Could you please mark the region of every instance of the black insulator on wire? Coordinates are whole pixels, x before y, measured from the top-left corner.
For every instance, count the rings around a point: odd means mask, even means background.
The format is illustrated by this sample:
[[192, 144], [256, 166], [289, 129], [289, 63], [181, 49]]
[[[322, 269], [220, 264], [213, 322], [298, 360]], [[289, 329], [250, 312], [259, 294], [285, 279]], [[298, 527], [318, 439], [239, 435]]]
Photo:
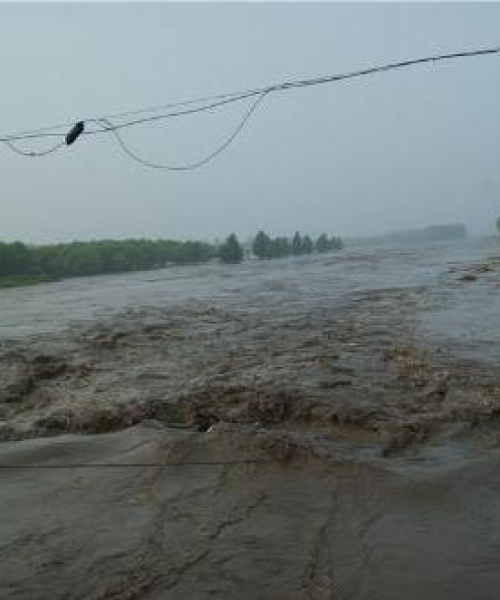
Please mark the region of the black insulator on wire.
[[74, 143], [78, 138], [84, 131], [85, 125], [83, 121], [78, 121], [72, 128], [68, 133], [65, 138], [65, 142], [68, 146]]

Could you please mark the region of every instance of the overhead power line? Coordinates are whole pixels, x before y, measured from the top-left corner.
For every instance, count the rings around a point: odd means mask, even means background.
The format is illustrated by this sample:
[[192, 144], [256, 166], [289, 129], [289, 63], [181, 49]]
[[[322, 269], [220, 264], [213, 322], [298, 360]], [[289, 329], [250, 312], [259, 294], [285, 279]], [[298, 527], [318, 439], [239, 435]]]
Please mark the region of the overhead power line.
[[[134, 116], [141, 114], [153, 113], [170, 109], [210, 103], [210, 106], [204, 107], [204, 110], [222, 105], [226, 103], [220, 101], [227, 100], [236, 101], [246, 98], [248, 94], [254, 94], [256, 90], [250, 90], [246, 92], [236, 92], [202, 97], [185, 101], [165, 104], [160, 104], [146, 108], [139, 109], [102, 116], [87, 117], [83, 121], [97, 123], [103, 119], [116, 119]], [[43, 138], [48, 137], [61, 137], [66, 134], [56, 131], [61, 130], [65, 132], [70, 127], [74, 126], [74, 121], [66, 121], [58, 124], [44, 127], [33, 130], [24, 131], [0, 137], [0, 141], [7, 139], [11, 140]], [[185, 110], [178, 115], [187, 114], [197, 111]], [[92, 135], [100, 131], [87, 131], [85, 135]], [[169, 116], [178, 116], [177, 113], [169, 113]]]
[[55, 145], [45, 150], [39, 151], [24, 150], [18, 147], [14, 142], [7, 140], [2, 140], [7, 146], [10, 150], [17, 154], [21, 156], [34, 158], [35, 157], [42, 157], [53, 153], [61, 149], [65, 145], [64, 142], [59, 142]]
[[251, 105], [240, 122], [223, 143], [202, 159], [195, 162], [182, 165], [161, 164], [152, 162], [140, 157], [126, 144], [117, 127], [108, 119], [102, 119], [101, 121], [107, 128], [107, 130], [113, 133], [120, 147], [127, 156], [146, 167], [174, 171], [185, 171], [194, 170], [206, 164], [215, 158], [225, 150], [236, 138], [243, 129], [259, 105], [264, 99], [267, 93], [261, 93]]
[[142, 468], [154, 467], [155, 468], [169, 468], [193, 466], [221, 466], [267, 464], [278, 462], [280, 460], [258, 459], [232, 459], [234, 460], [192, 461], [162, 462], [107, 463], [65, 463], [43, 464], [39, 463], [31, 464], [0, 464], [0, 471], [35, 470], [63, 470], [100, 469], [119, 469]]
[[[419, 58], [383, 64], [349, 72], [310, 78], [287, 81], [265, 87], [204, 97], [177, 103], [172, 103], [107, 115], [80, 119], [77, 124], [94, 125], [83, 130], [77, 135], [86, 136], [112, 134], [124, 153], [130, 158], [149, 168], [172, 170], [193, 170], [206, 164], [224, 151], [236, 138], [250, 119], [259, 104], [270, 94], [293, 89], [334, 83], [350, 79], [365, 77], [390, 71], [428, 63], [496, 54], [500, 53], [500, 46], [487, 48], [433, 55]], [[201, 160], [183, 165], [165, 165], [152, 162], [141, 157], [126, 144], [119, 131], [126, 128], [153, 123], [157, 121], [187, 116], [212, 110], [252, 98], [256, 98], [239, 124], [222, 145]], [[67, 141], [68, 127], [75, 127], [75, 122], [67, 122], [20, 133], [0, 136], [0, 143], [4, 143], [13, 151], [24, 156], [35, 157], [46, 155], [62, 148]], [[64, 141], [46, 151], [32, 152], [23, 150], [14, 145], [15, 142], [36, 140], [46, 138], [58, 138]]]

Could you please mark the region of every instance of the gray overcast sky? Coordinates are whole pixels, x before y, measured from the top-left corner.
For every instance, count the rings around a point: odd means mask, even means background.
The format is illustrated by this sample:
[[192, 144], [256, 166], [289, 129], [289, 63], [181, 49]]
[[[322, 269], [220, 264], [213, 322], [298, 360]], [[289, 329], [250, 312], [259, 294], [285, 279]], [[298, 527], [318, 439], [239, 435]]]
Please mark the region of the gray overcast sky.
[[[497, 55], [390, 73], [363, 80], [286, 92], [267, 99], [236, 143], [210, 165], [191, 173], [172, 173], [147, 170], [125, 158], [111, 138], [82, 140], [66, 151], [40, 160], [21, 159], [0, 145], [0, 239], [39, 242], [133, 236], [214, 238], [235, 231], [245, 238], [263, 227], [275, 235], [299, 230], [315, 234], [325, 231], [349, 236], [422, 226], [437, 222], [463, 222], [475, 233], [488, 232], [500, 210], [500, 175], [498, 145], [500, 137], [500, 59]], [[2, 79], [0, 133], [6, 133], [79, 118], [267, 84], [290, 78], [327, 74], [437, 52], [500, 45], [500, 4], [69, 4], [25, 5], [1, 4], [0, 9], [0, 59]], [[226, 136], [244, 107], [234, 107], [220, 112], [127, 132], [126, 137], [142, 155], [157, 161], [183, 162], [198, 159]]]

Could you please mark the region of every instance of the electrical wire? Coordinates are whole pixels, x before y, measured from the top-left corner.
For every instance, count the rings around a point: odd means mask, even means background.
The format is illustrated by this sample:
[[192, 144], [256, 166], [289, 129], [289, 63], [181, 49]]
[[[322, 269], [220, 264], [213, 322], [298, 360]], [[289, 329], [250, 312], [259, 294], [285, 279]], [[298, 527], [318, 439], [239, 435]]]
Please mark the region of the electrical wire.
[[[286, 90], [327, 84], [349, 79], [363, 77], [392, 70], [428, 63], [467, 57], [480, 56], [500, 53], [500, 47], [435, 55], [427, 57], [384, 64], [350, 72], [299, 80], [293, 80], [261, 88], [257, 88], [241, 92], [237, 92], [212, 97], [213, 103], [196, 108], [145, 117], [125, 122], [116, 126], [116, 129], [139, 125], [158, 120], [201, 112], [263, 94], [268, 94]], [[177, 106], [194, 103], [197, 101], [188, 101]], [[138, 114], [143, 111], [134, 111]], [[144, 109], [145, 113], [149, 109]]]
[[259, 105], [267, 95], [268, 91], [260, 94], [257, 98], [251, 105], [238, 125], [231, 133], [225, 141], [208, 155], [199, 161], [182, 165], [175, 165], [154, 163], [139, 156], [126, 144], [118, 130], [119, 127], [115, 125], [108, 119], [101, 119], [101, 122], [107, 127], [106, 131], [111, 131], [114, 135], [117, 142], [123, 151], [128, 157], [142, 165], [150, 168], [167, 170], [172, 171], [187, 171], [196, 169], [207, 164], [214, 159], [226, 149], [237, 137], [241, 132]]
[[145, 468], [151, 467], [160, 468], [172, 468], [188, 466], [219, 466], [242, 465], [247, 464], [251, 465], [256, 464], [269, 464], [276, 461], [260, 459], [234, 459], [236, 460], [216, 461], [199, 461], [159, 462], [118, 463], [69, 463], [47, 464], [0, 464], [0, 470], [8, 471], [17, 470], [65, 470], [82, 469]]
[[[192, 115], [199, 113], [213, 110], [216, 108], [241, 101], [246, 99], [264, 94], [270, 93], [271, 90], [261, 90], [259, 91], [242, 94], [198, 107], [146, 117], [129, 121], [115, 125], [114, 129], [121, 129], [131, 127], [137, 125], [141, 125], [160, 120]], [[91, 135], [98, 133], [102, 133], [102, 131], [92, 131], [88, 133]], [[104, 120], [110, 120], [109, 116], [98, 120], [101, 122]]]
[[[118, 124], [113, 127], [116, 129], [121, 129], [127, 127], [153, 122], [158, 120], [186, 116], [215, 109], [224, 105], [241, 101], [247, 98], [262, 94], [262, 91], [254, 91], [247, 93], [238, 93], [226, 96], [214, 102], [197, 107], [138, 119]], [[65, 137], [67, 132], [67, 128], [73, 126], [75, 122], [69, 122], [64, 125], [58, 125], [51, 128], [46, 128], [5, 136], [0, 138], [0, 142], [13, 141], [19, 141], [50, 137]], [[102, 117], [93, 117], [82, 120], [87, 123], [94, 123], [98, 125], [105, 120], [109, 120], [117, 118], [116, 114]], [[99, 129], [92, 129], [84, 131], [81, 135], [93, 135], [107, 133], [107, 130]], [[182, 102], [165, 106], [175, 107], [196, 104], [202, 102], [197, 100]], [[48, 133], [49, 130], [61, 129], [65, 127], [65, 131], [58, 133]], [[142, 109], [141, 113], [150, 111]], [[130, 113], [121, 113], [123, 115]]]
[[[88, 117], [80, 120], [87, 122], [93, 122], [97, 123], [103, 119], [116, 119], [164, 110], [199, 104], [214, 103], [203, 110], [225, 104], [225, 102], [219, 103], [219, 101], [229, 99], [235, 97], [235, 101], [248, 97], [249, 93], [255, 95], [255, 90], [250, 90], [246, 92], [236, 92], [207, 96], [180, 102], [173, 102], [165, 104], [160, 104], [146, 108], [133, 110], [102, 116]], [[56, 125], [48, 126], [33, 130], [29, 130], [7, 135], [0, 137], [0, 141], [8, 140], [13, 141], [25, 139], [35, 139], [41, 137], [61, 137], [65, 135], [68, 128], [74, 126], [74, 121], [66, 121]], [[103, 131], [86, 131], [85, 135], [92, 135]], [[191, 110], [179, 113], [179, 116], [183, 114], [190, 114]], [[64, 130], [64, 133], [55, 133], [59, 129]], [[174, 113], [167, 116], [178, 116]]]
[[[489, 55], [500, 53], [500, 46], [487, 48], [434, 55], [420, 58], [382, 64], [355, 71], [312, 78], [288, 81], [264, 87], [203, 97], [180, 102], [153, 106], [147, 108], [100, 116], [89, 117], [81, 120], [93, 122], [98, 122], [104, 119], [113, 119], [184, 106], [205, 103], [205, 106], [196, 109], [158, 115], [158, 118], [167, 118], [211, 109], [211, 108], [267, 92], [274, 92], [290, 89], [324, 84], [378, 73], [428, 63], [470, 57]], [[75, 123], [71, 121], [38, 129], [0, 137], [0, 141], [15, 141], [21, 139], [31, 139], [35, 137], [56, 136], [62, 136], [64, 133], [48, 133], [57, 129], [66, 129]], [[150, 117], [124, 123], [119, 127], [125, 127], [148, 122]], [[89, 131], [86, 135], [91, 135], [99, 132]], [[212, 103], [206, 106], [206, 102]]]
[[46, 156], [55, 152], [61, 149], [65, 145], [63, 141], [45, 150], [41, 151], [26, 151], [17, 147], [13, 142], [7, 140], [3, 140], [6, 146], [13, 152], [19, 155], [26, 157], [36, 158]]
[[[82, 121], [98, 124], [98, 129], [88, 129], [81, 135], [96, 135], [112, 133], [123, 150], [129, 157], [146, 166], [171, 170], [191, 170], [207, 163], [224, 150], [233, 140], [246, 123], [257, 106], [266, 95], [287, 90], [326, 84], [356, 78], [364, 77], [384, 72], [423, 64], [462, 58], [497, 54], [500, 53], [500, 46], [487, 48], [433, 55], [425, 57], [377, 65], [354, 71], [305, 79], [287, 81], [261, 88], [255, 88], [240, 92], [232, 92], [176, 103], [161, 105], [98, 117], [90, 117]], [[258, 97], [255, 105], [243, 119], [241, 127], [218, 149], [211, 155], [198, 162], [183, 166], [157, 165], [138, 156], [130, 150], [118, 133], [120, 129], [151, 123], [156, 121], [194, 114], [211, 110], [252, 97]], [[67, 128], [75, 123], [71, 122], [0, 137], [0, 142], [8, 145], [12, 142], [50, 137], [64, 138], [66, 134], [57, 132], [58, 129]], [[183, 109], [131, 119], [120, 123], [112, 123], [112, 119], [119, 119], [180, 107], [190, 107]], [[33, 157], [45, 155], [60, 148], [57, 146], [44, 153], [18, 151], [19, 154]], [[111, 124], [102, 128], [102, 124], [107, 122]]]

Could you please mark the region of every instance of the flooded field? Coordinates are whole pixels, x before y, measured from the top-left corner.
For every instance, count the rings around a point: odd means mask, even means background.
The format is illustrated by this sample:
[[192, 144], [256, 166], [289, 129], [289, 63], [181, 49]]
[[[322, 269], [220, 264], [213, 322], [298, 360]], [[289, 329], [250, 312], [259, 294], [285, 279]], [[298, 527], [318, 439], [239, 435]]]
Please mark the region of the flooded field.
[[496, 599], [500, 582], [499, 442], [500, 389], [499, 242], [493, 239], [415, 247], [352, 248], [340, 253], [232, 266], [216, 265], [74, 280], [0, 292], [0, 509], [0, 597], [9, 598], [238, 598], [471, 599]]

